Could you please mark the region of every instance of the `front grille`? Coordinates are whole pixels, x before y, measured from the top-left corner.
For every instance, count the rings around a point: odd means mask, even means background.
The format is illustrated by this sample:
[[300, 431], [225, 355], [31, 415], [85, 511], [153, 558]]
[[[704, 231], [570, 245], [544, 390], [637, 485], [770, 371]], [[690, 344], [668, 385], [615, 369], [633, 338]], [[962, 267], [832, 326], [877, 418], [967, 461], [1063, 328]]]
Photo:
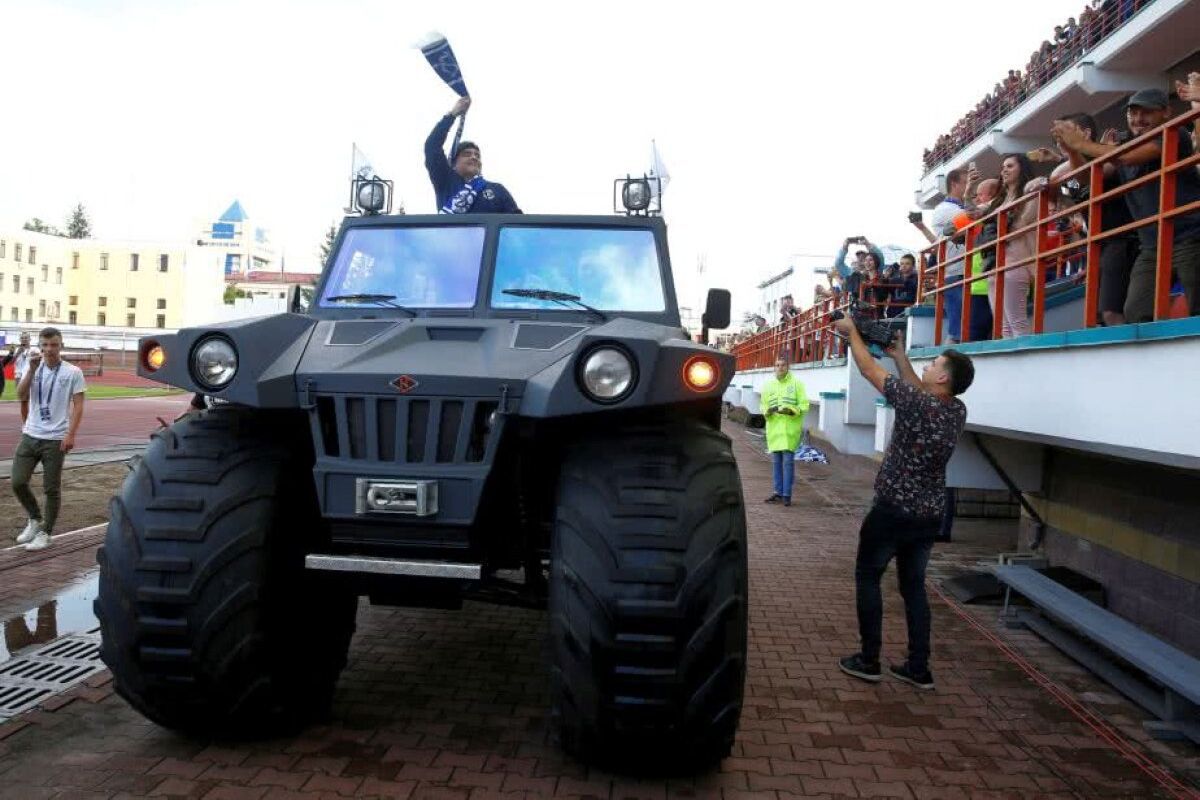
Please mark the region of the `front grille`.
[[397, 463], [428, 464], [480, 463], [489, 457], [491, 440], [496, 435], [497, 421], [493, 415], [499, 407], [496, 401], [471, 399], [397, 398], [365, 396], [327, 395], [316, 397], [317, 431], [322, 452], [329, 457]]

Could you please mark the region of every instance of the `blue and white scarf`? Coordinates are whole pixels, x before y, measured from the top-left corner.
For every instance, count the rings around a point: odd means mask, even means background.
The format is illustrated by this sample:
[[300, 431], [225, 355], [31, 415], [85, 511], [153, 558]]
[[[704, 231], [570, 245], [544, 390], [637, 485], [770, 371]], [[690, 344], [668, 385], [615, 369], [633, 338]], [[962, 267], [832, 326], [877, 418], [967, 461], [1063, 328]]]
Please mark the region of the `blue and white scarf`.
[[448, 214], [465, 214], [471, 210], [478, 194], [487, 183], [481, 176], [477, 176], [468, 182], [448, 199], [445, 205], [439, 209], [439, 213]]

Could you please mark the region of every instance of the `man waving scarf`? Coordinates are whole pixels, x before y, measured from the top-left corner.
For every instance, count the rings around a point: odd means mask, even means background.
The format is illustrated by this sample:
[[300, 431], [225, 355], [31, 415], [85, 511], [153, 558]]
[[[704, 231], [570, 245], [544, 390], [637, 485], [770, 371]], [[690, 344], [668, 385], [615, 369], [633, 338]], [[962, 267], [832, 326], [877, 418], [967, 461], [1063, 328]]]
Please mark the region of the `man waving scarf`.
[[443, 153], [444, 143], [456, 117], [465, 113], [471, 102], [469, 97], [461, 97], [452, 110], [439, 121], [425, 142], [425, 164], [435, 191], [439, 213], [457, 214], [470, 213], [522, 213], [507, 189], [501, 184], [484, 179], [481, 174], [481, 159], [479, 147], [471, 141], [461, 141], [451, 163]]
[[[467, 111], [471, 103], [457, 59], [445, 37], [432, 31], [418, 46], [434, 71], [460, 97], [451, 111], [438, 122], [425, 142], [425, 164], [435, 191], [438, 212], [453, 214], [476, 213], [522, 213], [504, 185], [487, 181], [481, 174], [480, 147], [469, 141], [460, 141]], [[443, 152], [445, 141], [457, 117], [460, 122], [448, 159]]]

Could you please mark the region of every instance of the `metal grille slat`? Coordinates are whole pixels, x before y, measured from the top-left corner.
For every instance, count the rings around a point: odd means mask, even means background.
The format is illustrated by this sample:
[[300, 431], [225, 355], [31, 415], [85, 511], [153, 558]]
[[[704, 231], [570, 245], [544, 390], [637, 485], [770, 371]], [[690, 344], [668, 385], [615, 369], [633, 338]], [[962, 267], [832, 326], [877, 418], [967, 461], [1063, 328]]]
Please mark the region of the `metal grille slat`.
[[439, 463], [449, 463], [454, 461], [458, 446], [464, 414], [465, 402], [461, 400], [444, 400], [441, 404], [439, 417], [437, 451], [435, 460]]
[[372, 436], [377, 452], [377, 459], [384, 462], [392, 462], [397, 460], [396, 443], [397, 399], [379, 398], [376, 403], [376, 427], [373, 431]]
[[422, 462], [429, 463], [436, 462], [438, 449], [438, 436], [441, 426], [441, 417], [443, 410], [444, 401], [440, 399], [435, 399], [430, 402], [430, 411], [427, 424], [425, 445]]
[[465, 403], [459, 423], [457, 441], [453, 457], [454, 463], [461, 463], [465, 461], [479, 406], [478, 401], [472, 400]]
[[423, 463], [427, 453], [427, 442], [428, 428], [431, 423], [430, 400], [412, 400], [408, 405], [408, 432], [405, 452], [407, 463]]
[[334, 398], [335, 406], [335, 415], [337, 427], [337, 435], [340, 449], [345, 456], [352, 457], [350, 446], [350, 437], [348, 421], [347, 398], [343, 396], [338, 396]]
[[410, 408], [410, 403], [403, 401], [399, 401], [396, 408], [395, 449], [395, 458], [399, 461], [408, 461], [408, 450], [407, 446]]
[[379, 398], [369, 397], [364, 400], [365, 410], [365, 426], [364, 437], [366, 441], [366, 459], [373, 461], [379, 460], [378, 437], [378, 408]]
[[28, 655], [16, 657], [0, 665], [0, 723], [36, 706], [48, 698], [72, 687], [105, 668], [100, 658], [100, 636], [97, 630], [87, 633], [68, 636], [45, 645]]

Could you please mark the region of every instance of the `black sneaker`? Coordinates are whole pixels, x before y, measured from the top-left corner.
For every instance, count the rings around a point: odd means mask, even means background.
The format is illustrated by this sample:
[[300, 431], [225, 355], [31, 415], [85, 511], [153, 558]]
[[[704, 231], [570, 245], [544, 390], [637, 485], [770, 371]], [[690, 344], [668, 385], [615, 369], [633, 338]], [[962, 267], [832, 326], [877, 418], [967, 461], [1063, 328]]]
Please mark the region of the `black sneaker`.
[[771, 504], [779, 502], [782, 499], [780, 495], [776, 494], [773, 494], [766, 498], [764, 502]]
[[783, 497], [782, 502], [785, 507], [790, 507], [792, 503], [790, 497]]
[[921, 689], [930, 690], [935, 688], [934, 678], [928, 669], [918, 672], [913, 671], [907, 663], [898, 666], [894, 665], [889, 665], [889, 673], [894, 677]]
[[856, 654], [841, 658], [838, 663], [840, 669], [847, 674], [869, 682], [878, 682], [883, 678], [879, 662], [871, 663], [865, 661], [860, 652]]

